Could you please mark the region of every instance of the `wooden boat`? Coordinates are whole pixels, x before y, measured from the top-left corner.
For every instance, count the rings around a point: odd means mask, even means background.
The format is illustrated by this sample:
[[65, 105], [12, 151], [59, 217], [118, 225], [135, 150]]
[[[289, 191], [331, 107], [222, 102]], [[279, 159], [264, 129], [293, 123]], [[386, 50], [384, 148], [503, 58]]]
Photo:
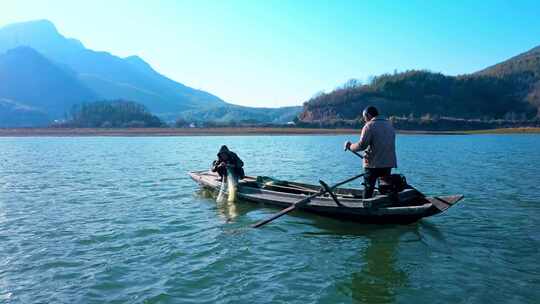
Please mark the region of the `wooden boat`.
[[[412, 223], [422, 218], [442, 213], [462, 199], [464, 195], [458, 195], [427, 197], [415, 189], [411, 187], [394, 196], [382, 195], [376, 191], [374, 198], [362, 200], [362, 191], [357, 189], [341, 188], [334, 190], [335, 199], [329, 194], [313, 198], [308, 204], [298, 209], [332, 217], [368, 223]], [[267, 178], [247, 176], [238, 182], [238, 199], [283, 207], [288, 207], [300, 200], [320, 190], [319, 186], [287, 181], [272, 181]], [[222, 182], [216, 173], [209, 171], [196, 171], [189, 173], [190, 177], [203, 187], [215, 191], [219, 191]]]

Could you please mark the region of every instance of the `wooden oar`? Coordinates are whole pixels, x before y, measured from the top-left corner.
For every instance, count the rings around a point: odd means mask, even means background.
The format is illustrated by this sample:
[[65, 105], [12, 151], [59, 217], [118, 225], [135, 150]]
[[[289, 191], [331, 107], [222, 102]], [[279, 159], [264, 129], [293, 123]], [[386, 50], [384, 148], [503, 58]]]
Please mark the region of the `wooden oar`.
[[364, 159], [364, 156], [363, 156], [357, 152], [349, 149], [346, 149], [357, 156], [362, 159]]
[[325, 194], [329, 190], [331, 191], [336, 188], [342, 185], [350, 182], [365, 175], [363, 173], [359, 175], [355, 176], [332, 186], [327, 189], [323, 188], [317, 192], [305, 198], [294, 203], [290, 206], [284, 209], [278, 213], [264, 220], [258, 222], [251, 226], [253, 228], [258, 228], [284, 215], [294, 210], [299, 207], [301, 207], [307, 204], [314, 198], [321, 195]]

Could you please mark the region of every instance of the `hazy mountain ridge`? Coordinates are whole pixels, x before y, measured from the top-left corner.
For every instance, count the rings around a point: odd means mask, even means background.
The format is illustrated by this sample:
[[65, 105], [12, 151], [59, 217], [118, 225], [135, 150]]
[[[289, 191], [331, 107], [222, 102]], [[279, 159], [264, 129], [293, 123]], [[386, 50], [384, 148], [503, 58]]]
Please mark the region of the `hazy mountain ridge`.
[[[266, 109], [243, 107], [226, 103], [218, 97], [207, 92], [189, 87], [161, 75], [139, 56], [118, 57], [106, 52], [100, 52], [87, 49], [79, 40], [62, 37], [52, 22], [45, 20], [38, 20], [7, 25], [0, 29], [0, 56], [4, 56], [10, 51], [23, 52], [19, 48], [23, 47], [27, 53], [32, 50], [47, 61], [48, 70], [56, 70], [50, 75], [37, 69], [35, 74], [27, 70], [23, 77], [16, 77], [9, 79], [14, 74], [12, 70], [0, 70], [6, 81], [3, 86], [4, 92], [0, 91], [0, 96], [48, 113], [51, 119], [61, 118], [65, 112], [70, 110], [72, 104], [86, 101], [123, 99], [137, 101], [166, 121], [173, 122], [179, 117], [189, 117], [194, 120], [239, 121], [246, 120], [283, 121], [289, 118], [290, 109]], [[69, 79], [76, 87], [57, 86], [60, 90], [51, 92], [52, 88], [45, 80], [49, 78], [58, 78], [57, 73], [61, 79]], [[63, 93], [81, 90], [81, 97]], [[28, 97], [29, 92], [40, 92], [40, 97]], [[6, 66], [11, 57], [4, 57]], [[301, 110], [296, 108], [293, 117]], [[19, 64], [15, 61], [11, 66]]]
[[0, 53], [21, 46], [28, 46], [33, 48], [48, 57], [53, 58], [57, 58], [81, 51], [85, 49], [84, 45], [78, 40], [64, 37], [59, 34], [54, 24], [47, 20], [37, 20], [35, 21], [23, 22], [10, 24], [0, 27]]
[[45, 126], [49, 123], [50, 120], [47, 114], [44, 112], [26, 105], [4, 98], [0, 98], [0, 128], [11, 127]]
[[[18, 47], [0, 55], [0, 98], [11, 101], [21, 106], [15, 108], [11, 108], [10, 113], [15, 114], [21, 109], [34, 109], [43, 113], [47, 113], [50, 118], [61, 118], [73, 104], [90, 101], [97, 98], [96, 94], [81, 83], [76, 74], [55, 64], [30, 47]], [[54, 99], [54, 103], [49, 102]]]
[[[0, 28], [0, 54], [6, 55], [12, 50], [21, 47], [34, 50], [48, 60], [51, 67], [55, 66], [59, 69], [65, 69], [66, 78], [70, 71], [80, 84], [91, 91], [94, 99], [116, 99], [121, 98], [135, 100], [143, 104], [153, 112], [159, 114], [177, 114], [182, 111], [202, 107], [225, 105], [224, 101], [209, 93], [188, 87], [172, 80], [156, 72], [151, 66], [138, 56], [130, 56], [126, 58], [121, 58], [106, 52], [98, 52], [86, 49], [82, 43], [74, 39], [68, 39], [61, 35], [53, 24], [46, 20], [41, 20], [8, 25]], [[32, 104], [35, 100], [22, 95], [4, 95], [0, 96], [25, 103], [46, 110], [64, 106], [55, 99], [49, 99], [49, 95], [44, 95], [39, 104]], [[31, 86], [28, 91], [34, 91], [30, 84], [43, 78], [57, 76], [37, 73], [26, 73], [24, 80], [19, 77], [10, 81], [10, 85], [20, 87], [27, 85]], [[3, 72], [5, 79], [13, 73]], [[56, 118], [58, 111], [54, 111], [51, 116]], [[75, 101], [85, 100], [88, 98], [75, 98]]]

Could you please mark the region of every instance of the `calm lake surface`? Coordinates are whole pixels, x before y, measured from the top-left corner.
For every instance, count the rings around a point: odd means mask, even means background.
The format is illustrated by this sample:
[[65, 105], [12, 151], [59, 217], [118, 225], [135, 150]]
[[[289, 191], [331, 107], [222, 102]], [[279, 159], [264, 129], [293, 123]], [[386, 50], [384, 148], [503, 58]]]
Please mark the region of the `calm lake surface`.
[[316, 183], [321, 178], [331, 184], [358, 173], [361, 164], [355, 156], [342, 150], [342, 143], [357, 136], [288, 136], [85, 138], [0, 138], [0, 303], [405, 303], [540, 303], [540, 135], [490, 135], [454, 136], [399, 135], [398, 140], [399, 171], [407, 176], [409, 182], [428, 194], [465, 194], [467, 198], [445, 213], [407, 226], [364, 225], [339, 221], [299, 212], [285, 216], [257, 231], [245, 227], [278, 211], [271, 207], [242, 202], [220, 205], [200, 191], [187, 175], [187, 171], [207, 169], [221, 144], [226, 144], [244, 159], [247, 174]]

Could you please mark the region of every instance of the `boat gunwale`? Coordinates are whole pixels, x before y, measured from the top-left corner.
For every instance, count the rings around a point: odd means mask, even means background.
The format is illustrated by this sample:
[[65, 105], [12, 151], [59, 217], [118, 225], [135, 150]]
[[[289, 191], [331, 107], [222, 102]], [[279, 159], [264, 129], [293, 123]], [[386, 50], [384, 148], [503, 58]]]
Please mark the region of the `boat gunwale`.
[[[333, 202], [332, 197], [316, 197], [313, 202], [307, 205], [302, 209], [308, 209], [319, 208], [340, 210], [344, 211], [365, 210], [369, 210], [375, 215], [382, 213], [394, 213], [398, 214], [404, 212], [411, 213], [409, 211], [424, 212], [433, 207], [433, 203], [429, 199], [431, 198], [425, 198], [423, 204], [404, 206], [394, 206], [366, 207], [362, 198], [351, 198], [340, 196], [340, 202], [344, 203], [344, 206], [339, 206]], [[278, 198], [288, 198], [295, 201], [305, 198], [307, 195], [296, 194], [266, 189], [258, 187], [246, 187], [259, 192], [259, 196], [264, 195], [277, 197], [275, 200], [260, 198], [254, 198], [250, 194], [239, 191], [238, 193], [241, 198], [254, 201], [264, 201], [269, 204], [284, 206], [292, 205], [292, 202], [280, 200]], [[217, 190], [222, 182], [211, 178], [217, 175], [207, 171], [194, 171], [188, 173], [192, 178], [204, 186], [213, 190]], [[205, 180], [212, 180], [214, 183], [204, 183], [202, 176], [209, 176]], [[443, 196], [439, 198], [446, 198], [463, 197], [458, 195]], [[252, 176], [247, 178], [255, 180]], [[317, 201], [322, 202], [318, 204]], [[351, 206], [353, 204], [358, 206]], [[453, 203], [448, 205], [453, 205]]]

